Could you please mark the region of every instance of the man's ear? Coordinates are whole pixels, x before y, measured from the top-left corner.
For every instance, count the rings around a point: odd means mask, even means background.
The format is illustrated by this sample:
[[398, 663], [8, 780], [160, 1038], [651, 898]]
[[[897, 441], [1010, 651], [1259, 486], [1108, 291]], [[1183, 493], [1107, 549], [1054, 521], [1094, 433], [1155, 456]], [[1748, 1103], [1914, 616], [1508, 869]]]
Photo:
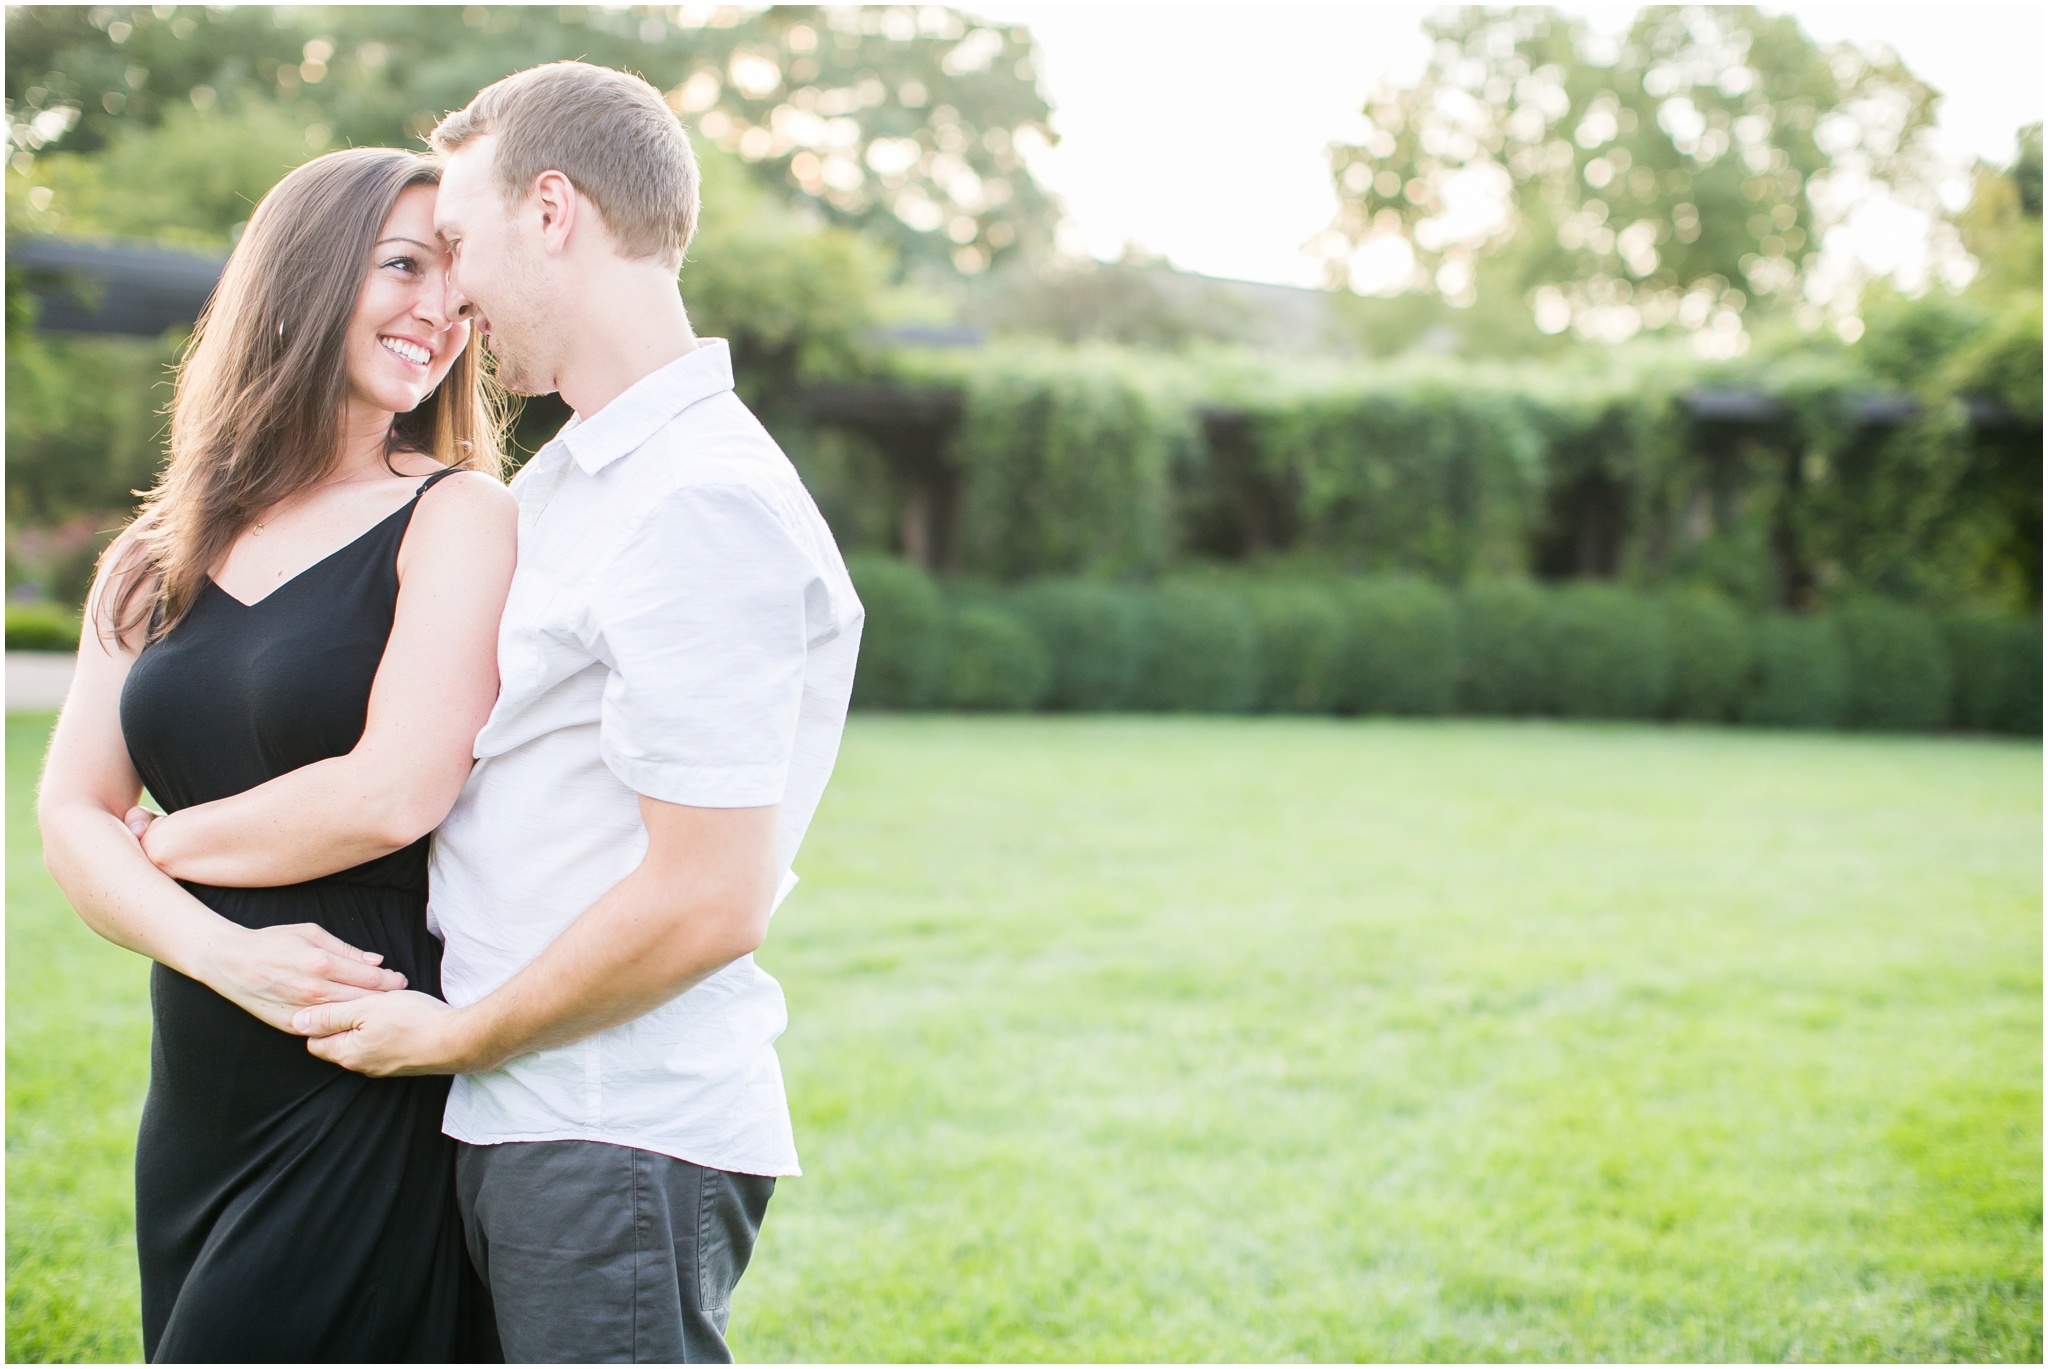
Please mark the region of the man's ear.
[[580, 217], [580, 195], [573, 183], [562, 172], [550, 170], [541, 173], [536, 179], [533, 192], [538, 206], [544, 250], [551, 254], [558, 254], [565, 250]]

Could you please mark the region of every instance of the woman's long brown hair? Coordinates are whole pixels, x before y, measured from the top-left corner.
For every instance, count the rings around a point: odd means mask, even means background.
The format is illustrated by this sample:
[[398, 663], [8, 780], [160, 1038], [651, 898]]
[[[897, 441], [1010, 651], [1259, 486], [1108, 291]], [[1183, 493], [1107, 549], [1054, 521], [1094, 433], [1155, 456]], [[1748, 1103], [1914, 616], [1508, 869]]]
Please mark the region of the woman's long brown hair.
[[[322, 155], [286, 175], [259, 203], [191, 337], [179, 369], [171, 410], [169, 459], [137, 516], [104, 554], [94, 624], [124, 640], [158, 640], [190, 610], [210, 571], [262, 512], [310, 488], [334, 471], [342, 455], [343, 417], [348, 395], [346, 336], [380, 230], [404, 189], [439, 183], [439, 165], [415, 153], [367, 147]], [[416, 449], [447, 465], [501, 475], [501, 406], [484, 373], [480, 345], [472, 338], [432, 395], [392, 424], [391, 450]]]

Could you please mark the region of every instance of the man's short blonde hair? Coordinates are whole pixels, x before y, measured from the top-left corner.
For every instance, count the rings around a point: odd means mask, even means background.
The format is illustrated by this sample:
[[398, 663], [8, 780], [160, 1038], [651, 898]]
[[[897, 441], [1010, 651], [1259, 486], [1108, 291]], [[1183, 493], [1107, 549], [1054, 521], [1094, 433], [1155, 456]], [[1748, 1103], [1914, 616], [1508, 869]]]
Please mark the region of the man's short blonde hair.
[[655, 87], [636, 75], [577, 61], [559, 61], [515, 73], [485, 88], [463, 109], [447, 116], [430, 135], [434, 149], [446, 155], [482, 134], [497, 136], [494, 163], [499, 185], [510, 204], [522, 203], [543, 171], [558, 171], [596, 204], [618, 250], [629, 258], [661, 260], [679, 269], [697, 221], [700, 174], [686, 133]]

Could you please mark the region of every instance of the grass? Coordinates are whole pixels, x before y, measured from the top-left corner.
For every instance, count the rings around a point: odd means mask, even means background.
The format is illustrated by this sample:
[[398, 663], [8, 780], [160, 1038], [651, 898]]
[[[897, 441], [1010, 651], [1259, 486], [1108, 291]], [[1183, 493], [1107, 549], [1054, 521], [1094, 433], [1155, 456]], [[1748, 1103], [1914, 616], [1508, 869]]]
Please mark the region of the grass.
[[143, 1092], [147, 1086], [150, 1032], [147, 962], [96, 937], [73, 915], [41, 865], [33, 806], [34, 787], [51, 721], [46, 715], [6, 717], [6, 949], [7, 955], [6, 1120], [7, 1359], [11, 1361], [136, 1361], [141, 1355], [133, 1224], [132, 1157]]
[[[732, 1318], [741, 1359], [1670, 1359], [2037, 1360], [2041, 1359], [2041, 750], [2019, 743], [1627, 727], [1246, 720], [859, 718], [762, 961], [785, 982], [793, 1017], [782, 1051], [808, 1175], [782, 1184]], [[127, 1154], [146, 1064], [144, 975], [72, 920], [37, 865], [24, 808], [46, 720], [9, 720], [9, 1355], [16, 1360], [134, 1355]]]

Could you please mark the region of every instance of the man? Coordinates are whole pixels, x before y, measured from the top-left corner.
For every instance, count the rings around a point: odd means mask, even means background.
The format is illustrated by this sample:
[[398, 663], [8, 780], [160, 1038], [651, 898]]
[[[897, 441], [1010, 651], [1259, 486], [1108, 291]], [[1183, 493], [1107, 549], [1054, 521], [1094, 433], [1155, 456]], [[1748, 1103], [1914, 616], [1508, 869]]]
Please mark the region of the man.
[[477, 764], [433, 847], [429, 919], [445, 940], [444, 1003], [405, 992], [307, 1009], [297, 1020], [317, 1054], [368, 1074], [456, 1073], [444, 1128], [461, 1143], [458, 1182], [471, 1253], [492, 1295], [507, 1358], [520, 1361], [722, 1361], [730, 1294], [747, 1263], [776, 1177], [799, 1173], [774, 1043], [787, 1021], [780, 986], [752, 961], [837, 755], [863, 616], [832, 537], [786, 457], [735, 396], [725, 343], [693, 336], [676, 281], [697, 212], [698, 172], [686, 135], [657, 92], [638, 77], [565, 61], [522, 72], [488, 87], [433, 134], [446, 163], [435, 223], [456, 257], [451, 282], [489, 340], [501, 381], [518, 393], [560, 392], [577, 416], [516, 478], [521, 550], [500, 633], [501, 695], [475, 746]]

